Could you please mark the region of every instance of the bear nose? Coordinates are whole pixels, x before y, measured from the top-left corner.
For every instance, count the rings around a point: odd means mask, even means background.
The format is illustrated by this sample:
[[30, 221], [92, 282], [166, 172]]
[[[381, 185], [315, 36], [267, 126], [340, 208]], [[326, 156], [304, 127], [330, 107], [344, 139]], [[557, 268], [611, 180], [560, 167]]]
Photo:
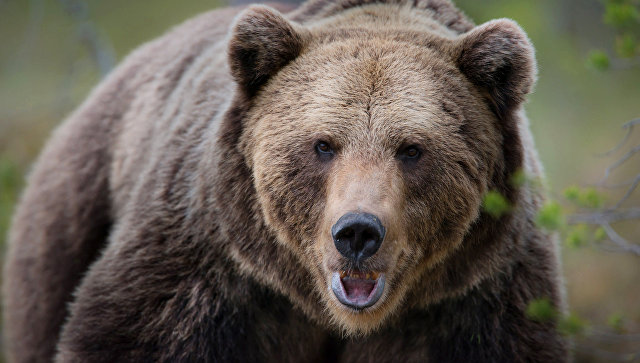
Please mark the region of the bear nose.
[[344, 215], [335, 223], [331, 229], [332, 236], [337, 250], [345, 257], [357, 262], [367, 258], [375, 254], [379, 248], [385, 236], [385, 229], [378, 217], [372, 214], [349, 212]]

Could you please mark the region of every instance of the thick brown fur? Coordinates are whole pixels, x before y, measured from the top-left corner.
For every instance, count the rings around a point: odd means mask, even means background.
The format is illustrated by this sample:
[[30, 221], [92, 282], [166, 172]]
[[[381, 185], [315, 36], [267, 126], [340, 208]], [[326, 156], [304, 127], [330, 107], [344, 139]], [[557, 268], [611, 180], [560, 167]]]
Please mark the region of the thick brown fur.
[[[537, 77], [533, 49], [524, 32], [512, 21], [503, 19], [476, 26], [447, 0], [311, 0], [286, 16], [267, 6], [225, 9], [201, 15], [132, 53], [55, 133], [33, 169], [12, 225], [4, 286], [4, 322], [9, 360], [13, 362], [308, 361], [554, 362], [567, 360], [567, 347], [553, 322], [541, 323], [526, 318], [526, 306], [534, 299], [547, 298], [562, 311], [563, 297], [555, 240], [537, 229], [533, 220], [543, 198], [533, 190], [510, 183], [512, 175], [521, 170], [536, 178], [542, 174], [522, 106]], [[377, 214], [388, 232], [377, 254], [355, 267], [335, 250], [329, 230], [339, 217], [350, 210]], [[388, 280], [379, 302], [361, 312], [340, 304], [329, 287], [332, 272], [355, 268], [384, 273]], [[510, 201], [511, 210], [497, 219], [481, 211], [482, 196], [489, 190], [497, 190]], [[329, 143], [335, 152], [330, 160], [319, 158], [314, 149], [318, 140]], [[398, 156], [408, 144], [420, 147], [420, 159], [407, 161]]]

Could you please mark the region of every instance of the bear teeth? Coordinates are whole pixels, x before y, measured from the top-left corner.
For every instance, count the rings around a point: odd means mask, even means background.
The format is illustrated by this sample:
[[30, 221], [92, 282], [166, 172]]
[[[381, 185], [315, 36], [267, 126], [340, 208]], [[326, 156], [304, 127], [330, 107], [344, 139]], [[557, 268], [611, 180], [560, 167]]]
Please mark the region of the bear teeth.
[[358, 271], [352, 271], [348, 272], [342, 269], [339, 273], [341, 279], [348, 277], [352, 279], [358, 279], [377, 280], [379, 276], [380, 275], [376, 272], [368, 272], [366, 273]]

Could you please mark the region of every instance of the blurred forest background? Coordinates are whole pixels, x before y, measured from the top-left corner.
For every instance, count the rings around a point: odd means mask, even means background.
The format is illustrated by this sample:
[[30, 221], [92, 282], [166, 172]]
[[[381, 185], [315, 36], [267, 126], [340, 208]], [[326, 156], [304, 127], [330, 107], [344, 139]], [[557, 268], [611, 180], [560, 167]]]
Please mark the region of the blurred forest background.
[[[620, 29], [627, 27], [606, 8], [611, 3], [640, 8], [638, 1], [560, 0], [456, 0], [457, 5], [477, 23], [500, 17], [512, 18], [522, 25], [536, 46], [540, 80], [526, 108], [547, 175], [544, 186], [562, 207], [568, 222], [575, 213], [601, 216], [624, 195], [631, 180], [640, 174], [640, 156], [633, 154], [633, 147], [640, 144], [640, 130], [631, 133], [625, 144], [605, 155], [626, 137], [622, 124], [640, 118], [640, 46], [636, 43], [620, 35]], [[197, 13], [229, 4], [214, 0], [0, 0], [0, 244], [3, 250], [11, 214], [31, 165], [53, 128], [80, 103], [105, 74], [133, 49]], [[640, 255], [597, 240], [608, 240], [602, 230], [579, 225], [561, 229], [563, 263], [570, 307], [573, 318], [577, 362], [640, 361]], [[622, 238], [637, 245], [640, 234], [640, 218], [613, 225]], [[607, 184], [623, 184], [621, 188], [607, 188], [600, 185], [606, 169], [631, 150], [631, 157], [612, 171]], [[640, 198], [632, 192], [630, 197], [616, 207], [623, 212], [638, 212]], [[636, 24], [640, 23], [639, 12], [627, 9]], [[587, 202], [575, 204], [581, 198]]]

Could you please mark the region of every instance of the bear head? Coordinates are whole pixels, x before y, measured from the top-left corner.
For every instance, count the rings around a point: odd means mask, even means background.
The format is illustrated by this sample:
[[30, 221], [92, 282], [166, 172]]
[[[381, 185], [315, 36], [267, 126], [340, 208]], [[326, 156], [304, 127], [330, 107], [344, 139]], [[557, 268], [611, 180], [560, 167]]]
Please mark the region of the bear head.
[[[433, 301], [436, 297], [461, 292], [461, 286], [448, 286], [443, 276], [463, 272], [449, 268], [457, 256], [489, 243], [476, 235], [500, 223], [483, 217], [481, 199], [488, 190], [498, 190], [514, 203], [518, 193], [508, 183], [509, 175], [522, 166], [524, 153], [518, 132], [518, 110], [536, 80], [533, 48], [521, 28], [511, 20], [493, 20], [460, 35], [428, 19], [424, 21], [400, 7], [372, 5], [344, 16], [302, 25], [265, 6], [251, 6], [236, 19], [229, 42], [229, 63], [243, 107], [235, 109], [240, 123], [233, 133], [234, 147], [243, 160], [236, 166], [247, 170], [249, 182], [236, 188], [255, 195], [254, 213], [281, 250], [292, 256], [304, 277], [290, 280], [313, 291], [325, 315], [346, 333], [359, 334], [370, 332], [404, 306], [417, 303], [412, 300]], [[472, 252], [457, 263], [474, 264]], [[297, 274], [292, 266], [274, 267], [289, 270], [288, 275]]]

